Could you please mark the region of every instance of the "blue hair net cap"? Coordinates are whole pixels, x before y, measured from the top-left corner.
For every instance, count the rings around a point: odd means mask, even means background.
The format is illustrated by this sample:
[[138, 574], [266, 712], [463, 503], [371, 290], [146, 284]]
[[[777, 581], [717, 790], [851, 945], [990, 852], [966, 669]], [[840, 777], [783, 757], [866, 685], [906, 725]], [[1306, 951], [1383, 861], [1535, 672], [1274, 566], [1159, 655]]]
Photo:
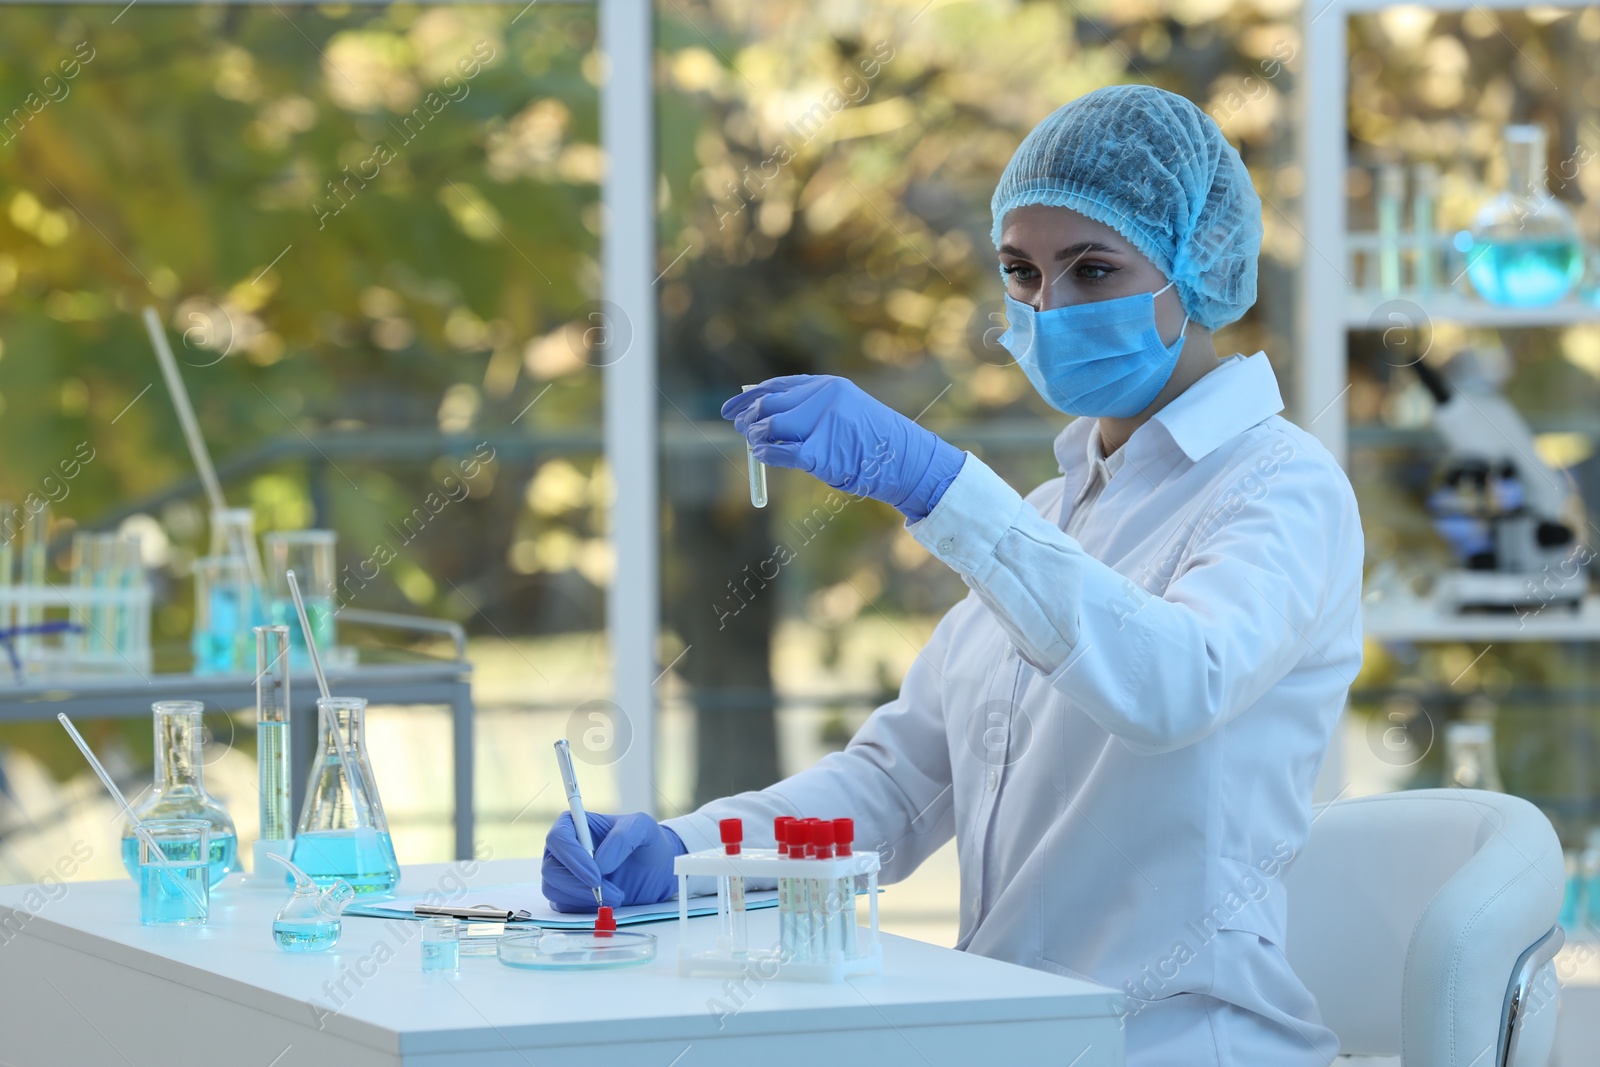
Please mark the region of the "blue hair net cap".
[[1186, 311], [1200, 325], [1214, 329], [1239, 319], [1256, 300], [1257, 263], [1262, 235], [1261, 204], [1237, 150], [1227, 142], [1217, 124], [1190, 100], [1150, 85], [1119, 85], [1097, 89], [1057, 109], [1028, 134], [1008, 164], [992, 197], [992, 239], [998, 247], [1006, 213], [1022, 205], [1064, 206], [1117, 230], [1173, 282]]

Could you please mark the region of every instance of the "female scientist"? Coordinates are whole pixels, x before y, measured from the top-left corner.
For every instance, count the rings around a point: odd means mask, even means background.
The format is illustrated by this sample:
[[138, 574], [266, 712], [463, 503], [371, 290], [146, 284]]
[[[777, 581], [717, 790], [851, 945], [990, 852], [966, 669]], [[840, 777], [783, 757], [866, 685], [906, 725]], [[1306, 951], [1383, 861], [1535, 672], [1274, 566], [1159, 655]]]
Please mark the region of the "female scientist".
[[774, 378], [723, 406], [763, 462], [807, 471], [839, 490], [875, 498], [903, 512], [913, 537], [962, 576], [972, 592], [942, 619], [892, 702], [876, 710], [846, 749], [767, 789], [724, 799], [661, 825], [644, 815], [589, 816], [598, 848], [591, 860], [565, 814], [549, 834], [543, 869], [546, 896], [563, 909], [592, 909], [597, 877], [608, 903], [659, 902], [675, 893], [671, 857], [718, 845], [717, 819], [742, 816], [753, 847], [776, 815], [854, 816], [860, 846], [878, 845], [887, 882], [905, 877], [954, 834], [960, 862], [960, 949], [1125, 990], [1129, 1065], [1327, 1065], [1338, 1046], [1284, 955], [1287, 904], [1281, 874], [1307, 838], [1313, 782], [1361, 659], [1359, 603], [1363, 541], [1355, 500], [1341, 468], [1314, 439], [1279, 416], [1283, 403], [1266, 354], [1216, 356], [1212, 331], [1236, 320], [1254, 303], [1262, 209], [1240, 158], [1210, 118], [1188, 100], [1148, 86], [1112, 86], [1059, 108], [1028, 135], [1005, 170], [991, 204], [1010, 327], [1001, 339], [1041, 396], [1072, 420], [1053, 445], [1062, 474], [1022, 498], [990, 469], [836, 376]]

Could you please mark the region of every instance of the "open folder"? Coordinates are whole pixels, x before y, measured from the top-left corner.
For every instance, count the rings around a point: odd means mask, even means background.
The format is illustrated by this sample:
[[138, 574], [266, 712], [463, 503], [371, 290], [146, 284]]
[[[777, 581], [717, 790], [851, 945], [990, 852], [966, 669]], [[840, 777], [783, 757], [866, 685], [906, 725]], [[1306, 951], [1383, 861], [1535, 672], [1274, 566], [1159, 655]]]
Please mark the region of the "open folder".
[[[343, 914], [388, 919], [419, 919], [412, 909], [418, 904], [467, 906], [484, 905], [514, 912], [527, 910], [529, 918], [517, 921], [554, 929], [587, 929], [594, 925], [594, 914], [556, 912], [546, 901], [538, 884], [522, 884], [472, 888], [447, 901], [441, 893], [356, 903], [345, 908]], [[680, 914], [676, 899], [655, 904], [622, 906], [614, 909], [614, 917], [619, 925], [675, 919]], [[750, 910], [776, 906], [777, 890], [747, 891], [746, 906]], [[716, 914], [716, 896], [692, 897], [688, 914], [693, 917]]]

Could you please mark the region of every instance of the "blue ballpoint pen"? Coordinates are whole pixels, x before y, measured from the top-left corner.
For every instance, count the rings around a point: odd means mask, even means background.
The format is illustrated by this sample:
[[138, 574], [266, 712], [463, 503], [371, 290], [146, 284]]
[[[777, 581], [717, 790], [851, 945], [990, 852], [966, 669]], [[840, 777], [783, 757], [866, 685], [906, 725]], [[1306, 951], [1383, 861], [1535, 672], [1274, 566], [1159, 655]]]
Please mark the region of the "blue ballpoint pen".
[[[565, 738], [555, 741], [554, 746], [560, 772], [579, 843], [593, 857], [595, 851], [572, 761], [569, 742]], [[598, 884], [592, 888], [597, 906], [602, 905], [602, 888]]]

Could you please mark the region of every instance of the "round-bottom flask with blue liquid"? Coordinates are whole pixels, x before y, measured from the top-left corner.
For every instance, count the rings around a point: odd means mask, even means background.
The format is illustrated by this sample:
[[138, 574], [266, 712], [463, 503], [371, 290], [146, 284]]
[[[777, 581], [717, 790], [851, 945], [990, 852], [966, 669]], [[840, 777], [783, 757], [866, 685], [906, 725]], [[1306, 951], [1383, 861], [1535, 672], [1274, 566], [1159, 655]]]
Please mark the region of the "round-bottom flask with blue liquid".
[[1579, 231], [1568, 207], [1549, 194], [1544, 177], [1546, 165], [1546, 137], [1543, 127], [1535, 125], [1511, 125], [1504, 130], [1504, 155], [1507, 171], [1507, 188], [1480, 208], [1467, 239], [1458, 237], [1457, 247], [1467, 255], [1466, 274], [1480, 297], [1492, 304], [1511, 307], [1542, 307], [1562, 300], [1582, 278], [1585, 267], [1585, 252]]
[[[154, 820], [201, 820], [209, 824], [209, 885], [214, 887], [237, 866], [237, 838], [234, 824], [224, 807], [206, 792], [203, 782], [203, 703], [196, 701], [159, 701], [152, 704], [155, 761], [153, 786], [149, 795], [132, 805], [134, 814], [142, 823]], [[140, 877], [139, 844], [130, 821], [124, 823], [120, 852], [125, 869], [136, 880]]]

